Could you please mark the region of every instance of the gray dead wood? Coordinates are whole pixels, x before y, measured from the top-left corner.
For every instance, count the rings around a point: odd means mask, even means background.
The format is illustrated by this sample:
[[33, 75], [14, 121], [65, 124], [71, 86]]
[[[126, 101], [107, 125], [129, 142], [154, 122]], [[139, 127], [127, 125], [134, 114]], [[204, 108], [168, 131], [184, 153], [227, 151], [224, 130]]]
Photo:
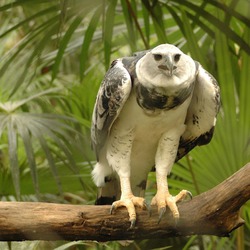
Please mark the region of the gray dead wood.
[[150, 218], [146, 210], [137, 209], [137, 222], [134, 229], [129, 229], [130, 224], [126, 209], [119, 209], [112, 215], [109, 214], [110, 206], [78, 205], [67, 205], [46, 203], [18, 202], [0, 202], [0, 240], [5, 241], [36, 240], [90, 240], [107, 241], [129, 239], [143, 239], [195, 235], [208, 235], [227, 236], [232, 231], [245, 223], [240, 217], [239, 212], [240, 207], [250, 199], [250, 162], [236, 173], [212, 189], [195, 197], [190, 201], [182, 202], [178, 204], [181, 217], [178, 222], [174, 221], [171, 213], [167, 211], [160, 224], [157, 224], [158, 216], [157, 209], [152, 207], [152, 213]]

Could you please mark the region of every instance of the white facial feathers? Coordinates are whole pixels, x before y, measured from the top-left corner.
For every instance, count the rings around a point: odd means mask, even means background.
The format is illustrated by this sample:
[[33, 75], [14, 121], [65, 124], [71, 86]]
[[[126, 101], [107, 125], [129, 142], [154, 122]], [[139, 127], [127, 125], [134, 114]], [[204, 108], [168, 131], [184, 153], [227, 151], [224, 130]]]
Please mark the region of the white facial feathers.
[[185, 54], [179, 49], [175, 46], [170, 44], [162, 44], [150, 51], [143, 57], [139, 61], [137, 64], [136, 71], [139, 81], [144, 85], [150, 87], [150, 83], [157, 87], [172, 88], [184, 84], [188, 84], [194, 80], [196, 73], [196, 68], [195, 63], [192, 58]]

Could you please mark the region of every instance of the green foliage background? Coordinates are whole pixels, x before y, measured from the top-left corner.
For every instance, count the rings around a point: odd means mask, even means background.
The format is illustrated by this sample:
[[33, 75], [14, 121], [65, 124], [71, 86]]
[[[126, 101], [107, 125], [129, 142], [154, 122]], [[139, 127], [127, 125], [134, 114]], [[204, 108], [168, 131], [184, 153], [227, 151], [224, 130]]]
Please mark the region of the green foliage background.
[[[209, 145], [194, 150], [174, 167], [169, 183], [173, 194], [184, 188], [189, 190], [195, 195], [212, 188], [250, 161], [250, 40], [250, 0], [216, 0], [198, 1], [184, 0], [63, 0], [59, 1], [53, 0], [2, 0], [0, 4], [0, 167], [0, 200], [44, 201], [79, 204], [93, 204], [97, 191], [91, 180], [90, 173], [95, 159], [90, 147], [89, 131], [92, 111], [96, 93], [104, 74], [112, 60], [138, 51], [151, 48], [162, 43], [171, 43], [180, 47], [184, 52], [189, 54], [215, 76], [221, 88], [222, 105], [213, 140]], [[249, 201], [242, 209], [242, 215], [246, 222], [245, 226], [235, 231], [230, 238], [221, 238], [209, 236], [169, 239], [136, 241], [132, 243], [128, 249], [195, 249], [250, 249], [250, 206]], [[101, 245], [94, 242], [45, 242], [38, 241], [19, 243], [0, 243], [0, 248], [51, 249], [126, 249], [114, 242]], [[154, 174], [150, 174], [146, 199], [150, 200], [155, 191], [155, 183]]]

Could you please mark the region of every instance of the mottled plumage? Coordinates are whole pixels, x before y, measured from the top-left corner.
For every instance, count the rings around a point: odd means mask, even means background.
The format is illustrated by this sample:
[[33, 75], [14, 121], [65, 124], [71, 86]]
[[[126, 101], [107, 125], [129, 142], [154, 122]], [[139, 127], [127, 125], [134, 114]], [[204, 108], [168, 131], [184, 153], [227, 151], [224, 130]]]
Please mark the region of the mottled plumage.
[[183, 198], [188, 192], [184, 190], [174, 198], [168, 193], [167, 176], [170, 172], [174, 162], [180, 159], [196, 146], [209, 143], [212, 137], [218, 111], [220, 105], [219, 88], [215, 79], [197, 62], [173, 45], [167, 44], [162, 44], [151, 50], [137, 53], [133, 56], [115, 60], [106, 74], [98, 92], [93, 114], [91, 134], [93, 147], [97, 157], [97, 163], [92, 173], [94, 182], [101, 188], [98, 195], [97, 204], [111, 203], [116, 200], [112, 206], [112, 210], [120, 206], [124, 206], [128, 208], [131, 225], [134, 225], [136, 216], [134, 206], [146, 207], [143, 197], [148, 173], [154, 165], [156, 170], [157, 193], [152, 201], [152, 205], [158, 205], [161, 217], [164, 212], [165, 207], [169, 206], [175, 217], [180, 217], [175, 203]]

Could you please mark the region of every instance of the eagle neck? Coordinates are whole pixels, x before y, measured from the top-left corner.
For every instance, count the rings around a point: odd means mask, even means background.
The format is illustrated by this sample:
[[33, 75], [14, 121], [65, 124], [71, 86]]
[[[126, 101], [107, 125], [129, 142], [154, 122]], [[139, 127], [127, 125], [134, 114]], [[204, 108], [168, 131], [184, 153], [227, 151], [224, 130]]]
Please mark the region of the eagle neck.
[[193, 92], [194, 87], [194, 83], [190, 84], [184, 88], [179, 89], [174, 91], [167, 91], [166, 89], [158, 87], [149, 87], [145, 86], [139, 82], [135, 80], [135, 86], [136, 98], [138, 105], [142, 108], [146, 110], [152, 111], [157, 110], [169, 110], [175, 108], [179, 106], [187, 100]]

